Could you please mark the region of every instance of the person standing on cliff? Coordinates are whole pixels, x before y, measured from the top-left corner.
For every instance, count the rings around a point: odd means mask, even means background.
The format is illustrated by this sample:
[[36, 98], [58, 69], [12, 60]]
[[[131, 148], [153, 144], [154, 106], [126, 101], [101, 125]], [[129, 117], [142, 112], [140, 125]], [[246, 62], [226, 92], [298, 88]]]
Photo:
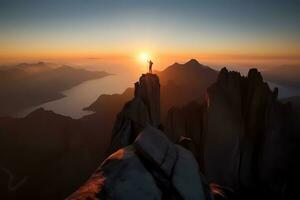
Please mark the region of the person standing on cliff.
[[152, 73], [152, 68], [153, 62], [150, 60], [148, 61], [149, 65], [149, 73]]

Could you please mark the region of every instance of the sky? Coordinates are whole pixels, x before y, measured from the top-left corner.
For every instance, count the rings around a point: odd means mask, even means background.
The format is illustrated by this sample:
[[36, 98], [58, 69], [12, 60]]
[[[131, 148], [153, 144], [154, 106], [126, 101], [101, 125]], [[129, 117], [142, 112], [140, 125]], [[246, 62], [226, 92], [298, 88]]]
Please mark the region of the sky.
[[204, 59], [259, 60], [279, 60], [300, 61], [300, 0], [294, 0], [154, 0], [21, 0], [0, 0], [0, 59], [57, 58], [96, 58], [119, 59], [136, 55], [142, 52], [147, 52], [154, 58], [163, 57], [172, 59], [176, 58], [197, 57]]

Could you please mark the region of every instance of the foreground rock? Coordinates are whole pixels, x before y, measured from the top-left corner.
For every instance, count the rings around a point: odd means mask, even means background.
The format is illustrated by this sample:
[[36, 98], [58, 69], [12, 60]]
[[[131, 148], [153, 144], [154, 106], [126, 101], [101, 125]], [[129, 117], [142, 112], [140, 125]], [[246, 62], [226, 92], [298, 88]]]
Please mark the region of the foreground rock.
[[68, 200], [103, 199], [177, 199], [203, 200], [212, 199], [211, 195], [207, 189], [209, 187], [204, 183], [199, 171], [198, 166], [196, 161], [191, 153], [183, 148], [170, 142], [162, 132], [148, 125], [138, 136], [133, 144], [117, 151], [105, 160], [99, 168], [81, 188], [68, 198]]

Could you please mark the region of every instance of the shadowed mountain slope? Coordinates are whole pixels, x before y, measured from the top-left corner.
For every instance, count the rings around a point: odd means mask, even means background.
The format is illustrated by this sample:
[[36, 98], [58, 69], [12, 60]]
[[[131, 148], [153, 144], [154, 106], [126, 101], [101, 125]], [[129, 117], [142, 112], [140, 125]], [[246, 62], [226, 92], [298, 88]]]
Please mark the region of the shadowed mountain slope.
[[106, 130], [107, 118], [111, 121], [110, 116], [101, 116], [97, 115], [88, 120], [77, 120], [48, 111], [39, 108], [24, 118], [0, 118], [0, 199], [19, 199], [23, 198], [28, 199], [63, 199], [72, 192], [89, 177], [102, 160], [110, 140], [110, 136], [102, 134], [102, 130]]

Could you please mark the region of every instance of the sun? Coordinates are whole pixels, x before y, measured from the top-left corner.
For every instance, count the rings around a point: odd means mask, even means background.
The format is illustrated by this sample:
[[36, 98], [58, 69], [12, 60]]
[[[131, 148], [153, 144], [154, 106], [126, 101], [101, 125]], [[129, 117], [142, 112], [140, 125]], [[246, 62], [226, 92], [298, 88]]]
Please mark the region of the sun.
[[141, 53], [140, 53], [138, 57], [139, 61], [144, 63], [150, 60], [151, 57], [149, 53], [147, 52], [143, 52]]

